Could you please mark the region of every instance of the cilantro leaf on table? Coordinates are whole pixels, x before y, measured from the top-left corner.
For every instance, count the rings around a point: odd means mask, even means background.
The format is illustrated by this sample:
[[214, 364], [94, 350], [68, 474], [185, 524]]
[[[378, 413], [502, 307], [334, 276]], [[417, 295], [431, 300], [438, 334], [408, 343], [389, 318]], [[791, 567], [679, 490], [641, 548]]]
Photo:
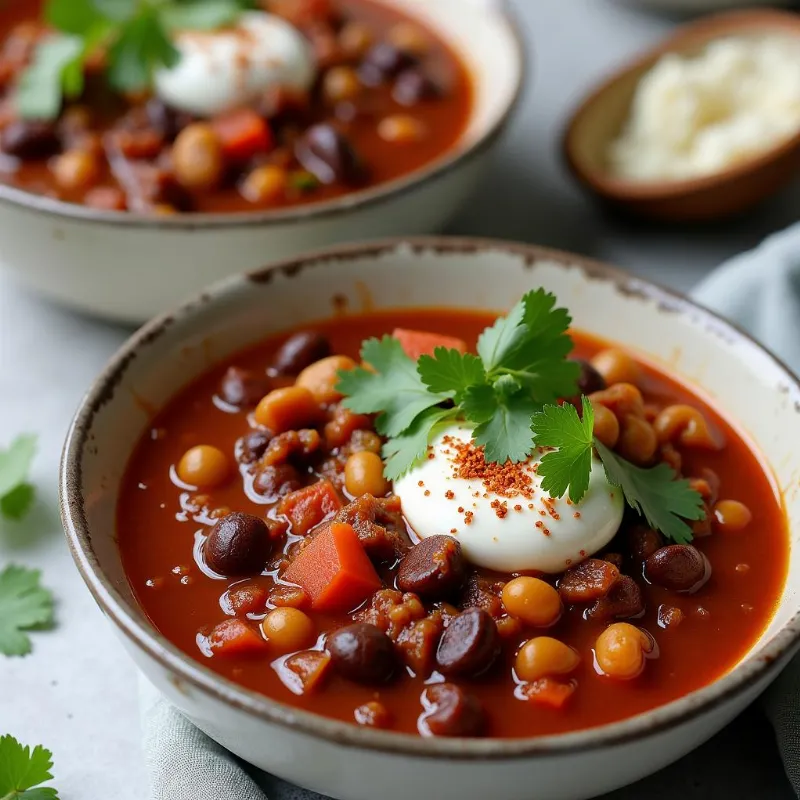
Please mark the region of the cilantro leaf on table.
[[399, 341], [389, 336], [385, 336], [381, 339], [369, 339], [362, 344], [361, 358], [371, 369], [360, 367], [353, 370], [340, 372], [337, 390], [346, 396], [343, 405], [356, 413], [380, 413], [375, 422], [378, 432], [389, 437], [398, 436], [408, 429], [420, 413], [451, 398], [453, 394], [430, 392], [417, 372], [416, 363], [406, 355]]
[[401, 477], [410, 469], [415, 466], [425, 457], [429, 442], [437, 430], [451, 421], [458, 414], [454, 409], [430, 408], [419, 414], [408, 429], [400, 435], [387, 440], [383, 447], [382, 455], [386, 462], [384, 471], [386, 476], [389, 480], [395, 480]]
[[701, 520], [705, 515], [702, 496], [691, 487], [688, 480], [676, 478], [675, 472], [665, 462], [648, 469], [639, 467], [623, 459], [598, 441], [594, 442], [605, 468], [609, 481], [622, 489], [627, 504], [644, 516], [649, 525], [677, 543], [686, 544], [693, 540], [692, 529], [684, 520]]
[[30, 639], [25, 632], [53, 624], [53, 601], [51, 593], [40, 585], [40, 572], [9, 564], [0, 574], [0, 653], [7, 656], [25, 656], [31, 651]]
[[55, 788], [42, 787], [39, 785], [53, 779], [51, 771], [53, 765], [51, 752], [40, 745], [32, 748], [23, 745], [10, 735], [0, 736], [0, 799], [5, 800], [58, 800], [58, 794]]
[[574, 503], [579, 503], [588, 490], [592, 461], [594, 412], [588, 398], [582, 397], [583, 414], [581, 419], [572, 405], [547, 405], [538, 413], [533, 416], [533, 429], [536, 446], [559, 448], [546, 454], [539, 465], [538, 473], [542, 479], [542, 488], [552, 496], [561, 497], [569, 491], [569, 498]]
[[16, 438], [6, 450], [0, 450], [0, 514], [5, 517], [16, 520], [21, 518], [28, 510], [34, 498], [34, 489], [28, 480], [31, 464], [35, 455], [37, 446], [37, 437], [31, 434], [25, 434]]

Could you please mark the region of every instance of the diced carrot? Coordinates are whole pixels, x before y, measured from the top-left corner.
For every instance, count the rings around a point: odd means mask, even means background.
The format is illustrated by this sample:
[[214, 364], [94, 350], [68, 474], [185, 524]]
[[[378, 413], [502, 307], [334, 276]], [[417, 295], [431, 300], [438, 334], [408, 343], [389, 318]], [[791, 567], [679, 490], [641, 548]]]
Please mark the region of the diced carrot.
[[290, 656], [283, 664], [279, 672], [281, 679], [290, 690], [299, 695], [308, 694], [321, 687], [328, 676], [331, 662], [328, 654], [321, 651], [302, 651]]
[[236, 656], [257, 655], [263, 653], [268, 647], [266, 642], [254, 628], [239, 619], [231, 619], [217, 624], [208, 637], [208, 642], [214, 653], [223, 656]]
[[218, 117], [213, 120], [212, 126], [218, 137], [224, 153], [229, 159], [237, 161], [244, 161], [259, 153], [269, 152], [274, 144], [274, 138], [267, 122], [251, 109], [241, 109]]
[[289, 566], [283, 574], [285, 580], [301, 586], [309, 596], [314, 610], [325, 612], [350, 611], [383, 585], [364, 550], [353, 527], [345, 523], [330, 523], [314, 537]]
[[309, 486], [290, 493], [283, 498], [277, 508], [277, 513], [289, 520], [292, 534], [304, 536], [314, 527], [324, 521], [342, 508], [342, 501], [333, 485], [328, 481], [320, 481]]
[[576, 685], [574, 681], [563, 683], [548, 677], [546, 677], [525, 685], [523, 692], [529, 701], [555, 709], [561, 709], [576, 689]]
[[467, 345], [462, 339], [435, 333], [396, 328], [391, 335], [400, 342], [404, 351], [412, 360], [416, 360], [422, 355], [433, 355], [435, 348], [440, 347], [457, 350], [462, 353], [467, 352]]

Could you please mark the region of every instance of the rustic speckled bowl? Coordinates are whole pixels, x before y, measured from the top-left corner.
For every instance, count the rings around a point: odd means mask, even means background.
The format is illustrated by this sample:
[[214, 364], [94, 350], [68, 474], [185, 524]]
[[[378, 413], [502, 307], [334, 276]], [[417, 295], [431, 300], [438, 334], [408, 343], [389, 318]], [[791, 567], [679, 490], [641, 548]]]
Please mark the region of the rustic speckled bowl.
[[[295, 783], [342, 800], [403, 800], [412, 796], [440, 800], [578, 800], [602, 793], [652, 773], [691, 750], [723, 727], [767, 686], [800, 645], [800, 383], [784, 366], [740, 331], [690, 301], [621, 272], [577, 256], [521, 245], [444, 238], [389, 242], [338, 248], [272, 266], [250, 276], [228, 280], [144, 327], [117, 354], [90, 389], [68, 434], [61, 467], [62, 518], [78, 569], [142, 672], [203, 731], [244, 759]], [[162, 407], [179, 389], [215, 363], [281, 329], [330, 316], [375, 308], [430, 306], [504, 309], [537, 285], [552, 290], [571, 311], [578, 327], [617, 341], [694, 383], [718, 409], [734, 420], [760, 450], [785, 503], [793, 541], [787, 586], [770, 626], [741, 662], [713, 684], [653, 711], [613, 724], [568, 734], [521, 740], [424, 740], [410, 735], [364, 729], [292, 708], [231, 683], [179, 651], [154, 629], [134, 600], [124, 574], [115, 537], [115, 505], [127, 459], [149, 421], [148, 410]]]

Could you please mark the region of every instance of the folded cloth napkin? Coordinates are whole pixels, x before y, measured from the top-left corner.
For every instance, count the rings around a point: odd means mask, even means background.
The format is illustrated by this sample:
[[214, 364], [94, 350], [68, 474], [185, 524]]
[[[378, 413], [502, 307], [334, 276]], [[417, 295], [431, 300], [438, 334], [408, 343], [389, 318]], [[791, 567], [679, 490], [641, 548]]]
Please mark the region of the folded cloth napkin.
[[[154, 800], [268, 800], [313, 800], [319, 796], [291, 786], [245, 766], [232, 755], [199, 731], [143, 680], [141, 693], [145, 756]], [[734, 258], [716, 271], [695, 290], [695, 299], [736, 322], [769, 347], [793, 369], [800, 372], [800, 337], [796, 328], [800, 322], [800, 224], [768, 239], [757, 249]], [[774, 728], [788, 777], [800, 797], [800, 660], [798, 656], [764, 696], [764, 708]]]

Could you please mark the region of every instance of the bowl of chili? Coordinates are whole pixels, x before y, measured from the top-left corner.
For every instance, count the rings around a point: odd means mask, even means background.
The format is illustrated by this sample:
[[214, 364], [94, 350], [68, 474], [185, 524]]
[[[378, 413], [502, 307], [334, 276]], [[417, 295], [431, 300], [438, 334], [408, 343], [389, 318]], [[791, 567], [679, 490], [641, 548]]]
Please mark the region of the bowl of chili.
[[[84, 16], [70, 0], [39, 0], [28, 4], [8, 4], [0, 13], [0, 261], [21, 282], [58, 302], [112, 319], [139, 323], [216, 279], [312, 248], [365, 237], [435, 232], [449, 220], [475, 187], [490, 150], [510, 118], [521, 93], [525, 69], [524, 45], [504, 5], [473, 0], [315, 0], [259, 2], [256, 10], [242, 11], [240, 0], [225, 0], [210, 19], [171, 1], [107, 19], [90, 0]], [[147, 13], [147, 36], [133, 63], [117, 56], [144, 25], [136, 15]], [[108, 34], [98, 43], [91, 38], [98, 26]]]
[[228, 280], [144, 327], [115, 356], [84, 399], [66, 440], [61, 475], [62, 518], [78, 569], [138, 666], [166, 696], [206, 733], [245, 760], [305, 787], [345, 800], [375, 797], [528, 798], [584, 798], [611, 790], [664, 767], [721, 729], [773, 680], [800, 644], [797, 475], [800, 383], [780, 362], [736, 328], [683, 297], [586, 258], [530, 246], [476, 240], [424, 238], [334, 248]]

